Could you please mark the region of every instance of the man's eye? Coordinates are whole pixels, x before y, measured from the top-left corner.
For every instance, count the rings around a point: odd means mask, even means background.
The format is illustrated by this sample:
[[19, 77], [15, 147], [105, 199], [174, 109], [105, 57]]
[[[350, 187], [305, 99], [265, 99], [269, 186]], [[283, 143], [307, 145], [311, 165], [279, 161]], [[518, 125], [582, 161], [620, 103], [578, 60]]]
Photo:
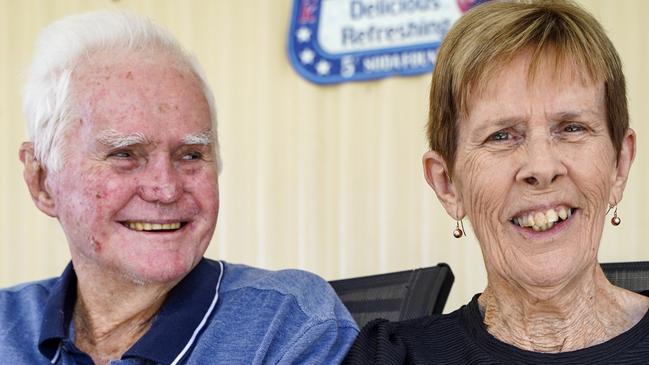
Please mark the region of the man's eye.
[[489, 136], [487, 140], [490, 141], [502, 141], [510, 139], [511, 137], [509, 133], [505, 131], [499, 131], [495, 133], [494, 133]]
[[184, 154], [182, 157], [183, 160], [188, 160], [188, 161], [201, 159], [203, 155], [199, 152], [191, 152]]
[[133, 153], [129, 151], [121, 150], [120, 151], [116, 151], [109, 154], [109, 157], [113, 157], [123, 159], [129, 158], [133, 157]]

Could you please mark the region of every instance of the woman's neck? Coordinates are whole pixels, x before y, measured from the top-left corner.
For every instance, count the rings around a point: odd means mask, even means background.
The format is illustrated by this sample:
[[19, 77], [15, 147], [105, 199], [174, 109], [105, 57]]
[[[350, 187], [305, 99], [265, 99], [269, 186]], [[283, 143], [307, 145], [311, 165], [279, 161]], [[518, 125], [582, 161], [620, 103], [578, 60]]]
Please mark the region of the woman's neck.
[[600, 268], [597, 264], [592, 270], [569, 283], [555, 288], [524, 288], [496, 277], [490, 277], [489, 285], [478, 300], [484, 323], [489, 333], [498, 339], [522, 349], [538, 352], [556, 353], [586, 348], [606, 341], [624, 332], [640, 321], [649, 307], [649, 298], [615, 287], [608, 282]]

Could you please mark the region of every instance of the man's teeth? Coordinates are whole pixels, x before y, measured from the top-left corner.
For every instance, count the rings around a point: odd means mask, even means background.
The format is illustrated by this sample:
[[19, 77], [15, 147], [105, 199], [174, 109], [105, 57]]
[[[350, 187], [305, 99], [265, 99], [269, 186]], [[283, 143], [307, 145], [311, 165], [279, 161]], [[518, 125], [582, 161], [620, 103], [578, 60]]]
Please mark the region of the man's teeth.
[[175, 230], [180, 228], [181, 224], [180, 222], [160, 224], [153, 223], [133, 222], [127, 222], [126, 224], [128, 228], [138, 231], [146, 231], [169, 230]]
[[530, 213], [513, 219], [514, 223], [522, 227], [532, 228], [535, 231], [544, 231], [553, 227], [559, 220], [563, 221], [572, 215], [572, 208], [562, 207], [556, 210], [554, 209], [548, 209], [547, 211], [543, 212]]

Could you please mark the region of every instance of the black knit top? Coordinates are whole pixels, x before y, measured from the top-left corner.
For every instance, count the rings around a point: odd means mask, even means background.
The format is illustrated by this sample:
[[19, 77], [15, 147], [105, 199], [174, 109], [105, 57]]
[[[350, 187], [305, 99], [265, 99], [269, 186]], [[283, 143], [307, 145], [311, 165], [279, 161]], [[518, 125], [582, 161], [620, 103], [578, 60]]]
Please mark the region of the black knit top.
[[649, 312], [632, 328], [604, 343], [580, 350], [551, 354], [526, 351], [500, 341], [488, 333], [479, 310], [476, 294], [470, 303], [449, 314], [438, 315], [400, 322], [391, 322], [381, 319], [370, 322], [362, 330], [343, 363], [348, 365], [372, 364], [540, 364], [649, 364]]

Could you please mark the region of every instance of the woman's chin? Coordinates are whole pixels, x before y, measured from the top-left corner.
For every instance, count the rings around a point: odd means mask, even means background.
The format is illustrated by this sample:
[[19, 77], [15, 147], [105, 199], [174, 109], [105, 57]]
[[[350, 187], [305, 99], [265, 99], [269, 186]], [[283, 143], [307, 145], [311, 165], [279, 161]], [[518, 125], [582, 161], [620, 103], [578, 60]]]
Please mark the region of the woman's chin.
[[549, 295], [560, 291], [574, 281], [580, 274], [588, 264], [585, 257], [571, 257], [566, 255], [560, 256], [549, 254], [542, 257], [534, 257], [519, 261], [520, 264], [512, 268], [515, 276], [519, 278], [514, 280], [521, 286], [529, 290], [542, 296]]
[[571, 280], [574, 276], [574, 273], [564, 268], [558, 268], [552, 271], [548, 270], [546, 272], [540, 273], [534, 276], [530, 276], [526, 281], [529, 286], [535, 288], [536, 290], [545, 288], [552, 291], [560, 289], [566, 286]]

